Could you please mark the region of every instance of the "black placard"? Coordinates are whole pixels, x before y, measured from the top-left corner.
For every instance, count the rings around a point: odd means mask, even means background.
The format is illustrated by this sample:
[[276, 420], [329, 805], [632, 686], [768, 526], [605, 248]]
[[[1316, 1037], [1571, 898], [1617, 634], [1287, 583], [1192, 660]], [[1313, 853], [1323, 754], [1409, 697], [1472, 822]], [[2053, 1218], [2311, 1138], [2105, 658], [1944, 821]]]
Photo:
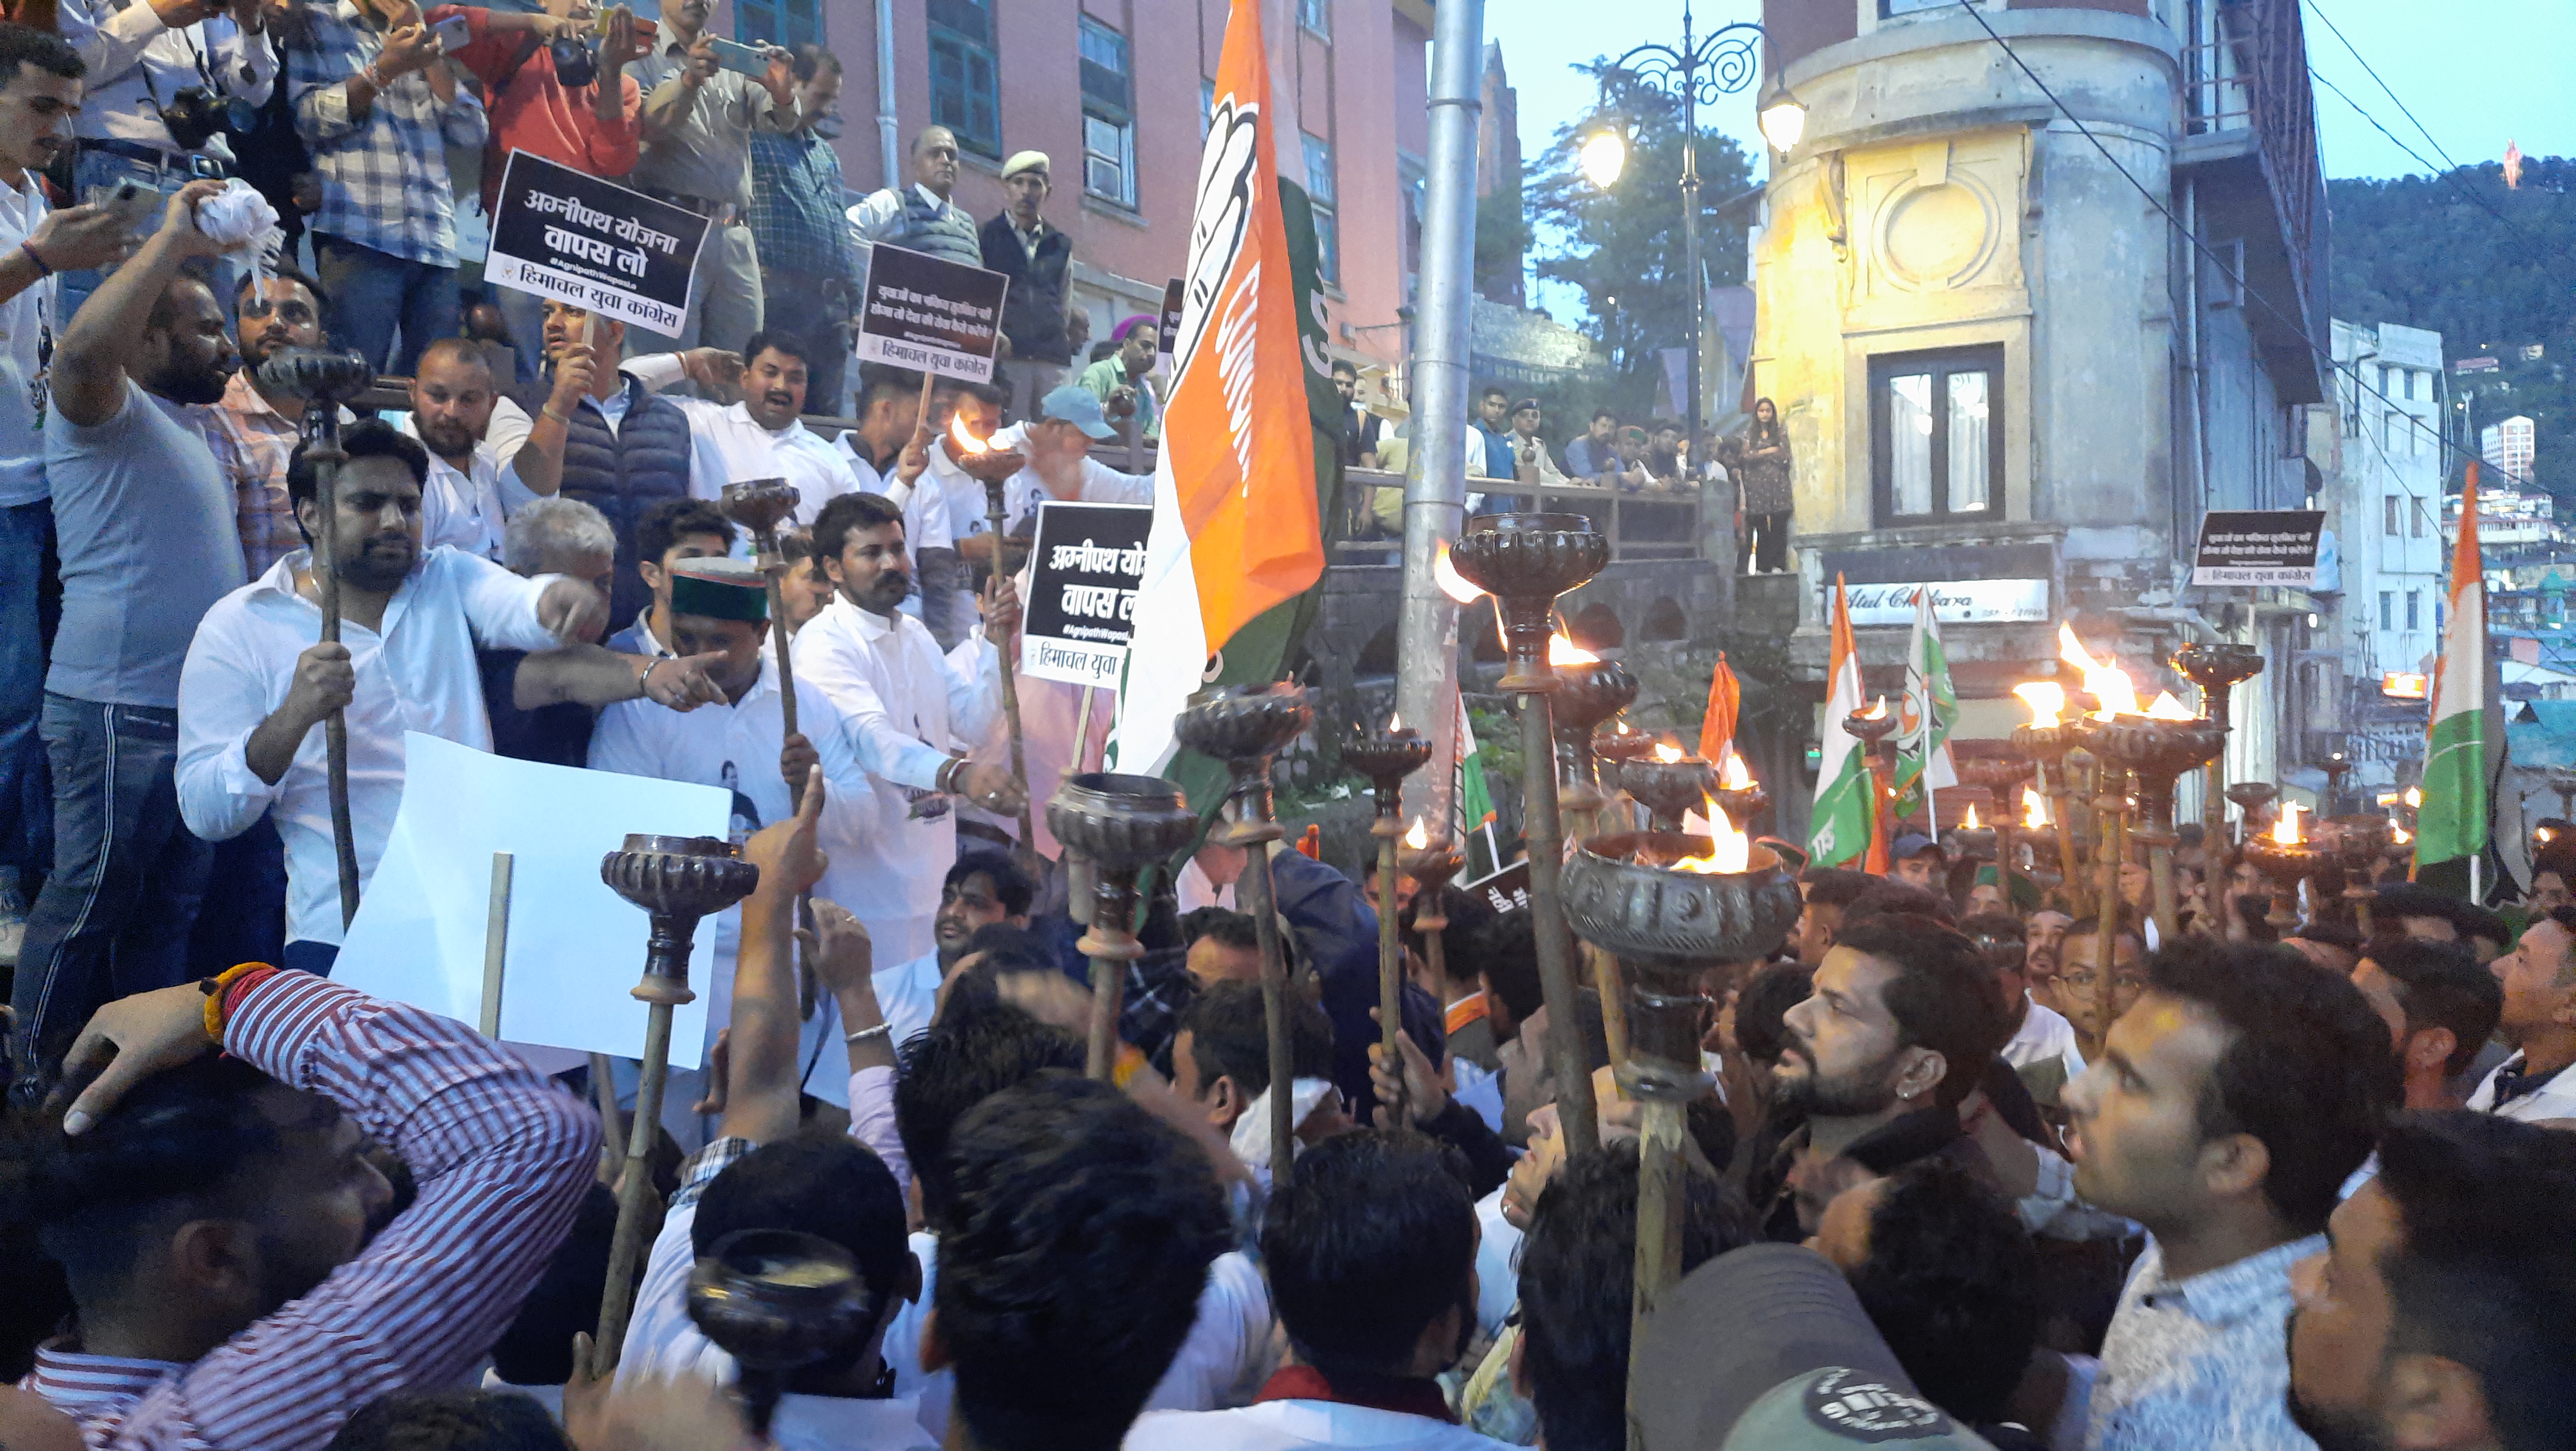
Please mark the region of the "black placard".
[[1171, 355], [1178, 332], [1184, 296], [1184, 284], [1180, 278], [1168, 279], [1158, 319], [1158, 357], [1167, 361]]
[[690, 277], [709, 219], [649, 196], [515, 149], [506, 162], [484, 275], [488, 282], [578, 306], [663, 335], [680, 335], [686, 319]]
[[1137, 592], [1144, 575], [1147, 536], [1153, 512], [1151, 506], [1049, 502], [1040, 505], [1034, 539], [1031, 584], [1026, 604], [1020, 671], [1026, 675], [1086, 686], [1116, 685], [1124, 664]]
[[2321, 510], [2211, 512], [2205, 515], [2196, 551], [2192, 584], [2202, 586], [2284, 585], [2305, 588], [2314, 586], [2325, 515]]
[[1000, 273], [958, 264], [881, 243], [872, 248], [860, 309], [857, 358], [979, 382], [990, 381], [1000, 336], [999, 323], [1009, 279]]
[[1530, 876], [1529, 863], [1525, 857], [1488, 876], [1463, 885], [1461, 890], [1484, 901], [1485, 905], [1498, 914], [1526, 908], [1529, 902]]

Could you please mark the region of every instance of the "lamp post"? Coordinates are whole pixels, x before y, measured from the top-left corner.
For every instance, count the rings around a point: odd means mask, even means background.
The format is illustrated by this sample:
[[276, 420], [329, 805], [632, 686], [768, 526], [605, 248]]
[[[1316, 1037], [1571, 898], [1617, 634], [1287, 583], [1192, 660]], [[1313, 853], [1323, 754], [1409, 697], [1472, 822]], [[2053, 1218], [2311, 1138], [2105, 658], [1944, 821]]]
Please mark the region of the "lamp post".
[[[1678, 102], [1682, 112], [1680, 187], [1683, 205], [1683, 269], [1690, 298], [1685, 405], [1688, 447], [1700, 449], [1702, 414], [1702, 347], [1706, 323], [1706, 298], [1699, 253], [1700, 180], [1696, 166], [1697, 108], [1751, 87], [1762, 73], [1755, 45], [1768, 38], [1761, 26], [1748, 22], [1729, 23], [1704, 36], [1695, 36], [1689, 2], [1685, 0], [1679, 46], [1647, 43], [1622, 54], [1610, 67], [1641, 87]], [[1793, 148], [1803, 131], [1804, 109], [1777, 79], [1757, 103], [1757, 118], [1766, 140], [1780, 152]], [[1598, 130], [1582, 144], [1579, 156], [1588, 178], [1605, 190], [1617, 180], [1625, 164], [1625, 139], [1615, 128]], [[1718, 577], [1720, 614], [1733, 615], [1736, 542], [1732, 508], [1715, 510], [1723, 540]], [[1689, 459], [1695, 473], [1705, 460], [1695, 451]]]

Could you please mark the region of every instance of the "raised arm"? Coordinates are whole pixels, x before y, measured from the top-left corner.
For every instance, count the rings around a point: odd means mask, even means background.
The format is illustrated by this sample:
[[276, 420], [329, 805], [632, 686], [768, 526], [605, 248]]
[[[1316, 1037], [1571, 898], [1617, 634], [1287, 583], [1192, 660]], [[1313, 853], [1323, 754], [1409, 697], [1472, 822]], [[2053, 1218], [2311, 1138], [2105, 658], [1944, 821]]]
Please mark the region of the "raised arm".
[[193, 983], [128, 998], [104, 1007], [74, 1045], [69, 1064], [113, 1063], [73, 1104], [63, 1127], [77, 1135], [139, 1078], [221, 1047], [290, 1086], [325, 1096], [414, 1171], [420, 1197], [356, 1258], [338, 1268], [319, 1287], [251, 1326], [135, 1403], [104, 1447], [259, 1447], [266, 1451], [320, 1451], [354, 1410], [391, 1393], [452, 1387], [486, 1354], [563, 1238], [594, 1172], [599, 1130], [592, 1112], [512, 1054], [453, 1021], [299, 973], [272, 970], [235, 981], [222, 1004], [220, 1043], [206, 1034], [206, 998]]
[[554, 496], [560, 489], [563, 460], [573, 413], [588, 394], [597, 365], [592, 346], [575, 346], [556, 360], [552, 392], [531, 425], [525, 440], [511, 460], [510, 470], [520, 485], [538, 497]]
[[801, 994], [794, 959], [793, 922], [796, 897], [820, 879], [826, 861], [816, 845], [816, 828], [828, 790], [819, 766], [808, 773], [797, 815], [762, 829], [744, 847], [745, 858], [761, 868], [758, 886], [743, 905], [733, 990], [729, 1074], [721, 1134], [760, 1143], [787, 1136], [799, 1124]]
[[59, 335], [49, 378], [52, 401], [68, 422], [81, 427], [97, 427], [116, 415], [126, 401], [126, 355], [181, 265], [194, 257], [213, 256], [217, 249], [196, 227], [194, 207], [223, 189], [223, 182], [199, 179], [184, 186], [166, 203], [160, 227], [133, 257], [106, 278]]

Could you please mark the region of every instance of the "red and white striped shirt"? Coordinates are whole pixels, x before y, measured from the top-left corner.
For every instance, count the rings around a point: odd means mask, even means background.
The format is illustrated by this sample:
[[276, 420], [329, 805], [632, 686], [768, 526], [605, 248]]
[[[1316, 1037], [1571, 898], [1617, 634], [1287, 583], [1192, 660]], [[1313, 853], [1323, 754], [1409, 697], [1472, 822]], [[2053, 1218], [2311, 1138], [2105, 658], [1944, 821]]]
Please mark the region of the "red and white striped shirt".
[[458, 1386], [495, 1342], [567, 1232], [594, 1171], [599, 1127], [592, 1111], [507, 1052], [454, 1021], [299, 973], [281, 971], [247, 990], [225, 1026], [226, 1049], [290, 1086], [325, 1095], [412, 1168], [420, 1189], [414, 1204], [321, 1285], [187, 1366], [95, 1356], [48, 1345], [24, 1385], [79, 1421], [88, 1447], [165, 1451], [320, 1451], [355, 1410], [390, 1393]]

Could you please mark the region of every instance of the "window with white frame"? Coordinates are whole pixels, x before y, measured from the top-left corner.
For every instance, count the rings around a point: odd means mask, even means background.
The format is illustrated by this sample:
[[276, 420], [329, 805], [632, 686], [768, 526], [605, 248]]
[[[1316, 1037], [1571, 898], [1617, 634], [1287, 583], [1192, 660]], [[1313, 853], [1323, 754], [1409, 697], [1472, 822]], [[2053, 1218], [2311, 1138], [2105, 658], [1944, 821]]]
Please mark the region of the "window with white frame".
[[1086, 16], [1080, 20], [1080, 77], [1083, 111], [1084, 187], [1087, 194], [1127, 208], [1136, 206], [1133, 94], [1128, 41], [1121, 33]]
[[1997, 346], [1873, 357], [1870, 368], [1874, 514], [1879, 525], [2001, 517], [2003, 510], [2003, 349]]

